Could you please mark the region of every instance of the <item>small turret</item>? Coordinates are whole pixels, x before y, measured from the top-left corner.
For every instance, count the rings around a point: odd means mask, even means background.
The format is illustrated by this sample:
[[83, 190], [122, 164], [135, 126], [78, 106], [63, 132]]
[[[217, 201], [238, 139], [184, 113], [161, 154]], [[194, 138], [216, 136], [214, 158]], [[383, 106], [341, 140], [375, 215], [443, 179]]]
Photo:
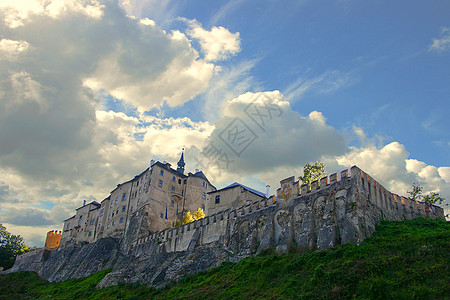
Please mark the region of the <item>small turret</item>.
[[180, 158], [180, 159], [177, 164], [177, 172], [180, 172], [178, 173], [184, 174], [185, 167], [184, 156], [184, 147]]

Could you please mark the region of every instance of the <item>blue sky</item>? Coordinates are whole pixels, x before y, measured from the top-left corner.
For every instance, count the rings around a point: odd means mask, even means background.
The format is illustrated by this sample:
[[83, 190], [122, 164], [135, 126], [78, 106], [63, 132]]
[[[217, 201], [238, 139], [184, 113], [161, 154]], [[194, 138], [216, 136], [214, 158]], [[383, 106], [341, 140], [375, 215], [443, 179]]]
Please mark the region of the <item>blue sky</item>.
[[[303, 164], [318, 160], [326, 162], [329, 174], [356, 164], [392, 191], [404, 195], [412, 182], [419, 182], [427, 192], [436, 191], [450, 199], [450, 122], [447, 116], [450, 109], [450, 3], [446, 1], [202, 1], [68, 1], [13, 0], [0, 3], [0, 161], [0, 220], [10, 231], [23, 235], [30, 244], [41, 246], [46, 231], [61, 228], [62, 220], [70, 216], [85, 199], [101, 201], [119, 183], [131, 178], [145, 169], [152, 158], [176, 162], [184, 146], [188, 172], [197, 167], [195, 162], [212, 143], [227, 153], [232, 163], [221, 171], [207, 165], [203, 170], [218, 188], [237, 181], [262, 191], [268, 182], [275, 190], [282, 178], [301, 175]], [[238, 157], [223, 142], [222, 133], [237, 116], [258, 136]], [[261, 128], [243, 112], [248, 105], [261, 105], [265, 100], [281, 110]]]

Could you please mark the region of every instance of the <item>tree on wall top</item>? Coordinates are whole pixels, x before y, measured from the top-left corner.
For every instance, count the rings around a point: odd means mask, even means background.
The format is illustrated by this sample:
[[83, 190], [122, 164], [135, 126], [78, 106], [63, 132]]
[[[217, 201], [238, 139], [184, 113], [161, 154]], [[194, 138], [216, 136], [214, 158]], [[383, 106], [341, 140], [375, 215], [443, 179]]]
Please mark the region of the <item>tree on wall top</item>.
[[190, 211], [187, 211], [184, 217], [183, 218], [182, 223], [185, 224], [189, 223], [194, 221], [194, 219]]
[[422, 193], [423, 187], [422, 187], [416, 182], [414, 182], [411, 187], [411, 189], [406, 193], [408, 194], [410, 199], [415, 201], [419, 200], [423, 197]]
[[205, 213], [204, 213], [202, 208], [200, 208], [194, 213], [193, 217], [196, 221], [197, 220], [201, 219], [205, 217]]
[[312, 182], [319, 179], [325, 174], [326, 170], [326, 166], [324, 163], [320, 162], [316, 162], [316, 163], [312, 165], [308, 163], [304, 166], [303, 171], [303, 176], [298, 177], [302, 184], [307, 184], [310, 186]]
[[421, 186], [416, 182], [414, 182], [411, 187], [411, 189], [406, 193], [408, 194], [410, 199], [416, 201], [422, 199], [423, 202], [428, 206], [435, 205], [435, 204], [439, 205], [443, 203], [445, 200], [445, 198], [441, 197], [439, 193], [434, 192], [430, 192], [430, 193], [424, 196], [422, 195], [423, 187]]

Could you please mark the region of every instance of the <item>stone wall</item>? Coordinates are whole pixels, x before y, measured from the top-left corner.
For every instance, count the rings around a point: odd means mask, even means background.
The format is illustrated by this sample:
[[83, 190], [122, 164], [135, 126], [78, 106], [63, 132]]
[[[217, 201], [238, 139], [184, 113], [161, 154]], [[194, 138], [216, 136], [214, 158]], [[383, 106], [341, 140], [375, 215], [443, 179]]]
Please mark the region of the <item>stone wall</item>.
[[[236, 261], [269, 248], [275, 249], [279, 253], [284, 253], [291, 248], [304, 249], [326, 249], [347, 243], [357, 244], [373, 234], [376, 224], [384, 219], [389, 220], [411, 219], [417, 217], [444, 218], [443, 209], [437, 206], [427, 207], [423, 204], [391, 193], [372, 178], [357, 167], [352, 167], [349, 171], [345, 170], [340, 173], [340, 180], [336, 173], [311, 184], [311, 188], [304, 186], [299, 187], [293, 177], [281, 181], [281, 187], [277, 192], [277, 202], [267, 198], [238, 208], [225, 210], [191, 223], [150, 234], [146, 234], [144, 218], [149, 212], [141, 210], [133, 217], [123, 239], [100, 239], [95, 243], [52, 251], [44, 258], [37, 253], [30, 267], [23, 261], [31, 259], [22, 256], [18, 258], [13, 270], [33, 270], [46, 279], [59, 280], [87, 275], [109, 267], [113, 267], [113, 272], [108, 275], [100, 285], [104, 286], [125, 282], [144, 281], [156, 286], [161, 286], [184, 275], [217, 266], [224, 261]], [[40, 258], [42, 263], [36, 263]]]

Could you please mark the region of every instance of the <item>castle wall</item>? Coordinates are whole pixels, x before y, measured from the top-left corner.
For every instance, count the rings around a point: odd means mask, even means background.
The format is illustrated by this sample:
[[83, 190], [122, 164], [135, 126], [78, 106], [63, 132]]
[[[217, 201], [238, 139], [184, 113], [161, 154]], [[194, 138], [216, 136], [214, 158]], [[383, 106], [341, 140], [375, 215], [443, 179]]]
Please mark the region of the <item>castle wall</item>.
[[232, 208], [209, 215], [201, 220], [141, 237], [131, 245], [132, 253], [139, 255], [150, 249], [149, 244], [165, 252], [182, 251], [211, 243], [217, 243], [236, 254], [245, 255], [257, 253], [266, 248], [273, 247], [280, 253], [286, 252], [290, 247], [305, 249], [326, 249], [347, 243], [359, 243], [374, 233], [376, 224], [382, 220], [395, 220], [410, 219], [418, 217], [443, 218], [443, 209], [436, 206], [428, 208], [423, 204], [391, 193], [366, 173], [355, 166], [348, 170], [342, 171], [339, 175], [335, 173], [311, 184], [311, 189], [306, 184], [300, 188], [293, 177], [281, 181], [281, 188], [277, 191], [278, 202], [274, 203], [266, 199], [244, 205], [238, 208]]

